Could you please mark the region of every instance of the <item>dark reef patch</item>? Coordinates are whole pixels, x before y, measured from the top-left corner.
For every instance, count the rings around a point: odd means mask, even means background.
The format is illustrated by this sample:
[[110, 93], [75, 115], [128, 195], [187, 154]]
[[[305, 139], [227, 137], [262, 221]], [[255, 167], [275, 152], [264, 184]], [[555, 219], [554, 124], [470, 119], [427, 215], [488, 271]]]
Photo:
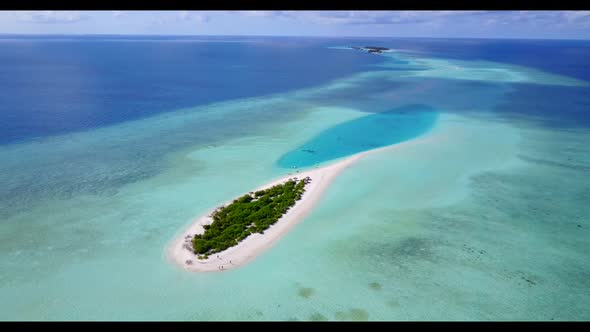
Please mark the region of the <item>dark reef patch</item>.
[[382, 289], [382, 285], [380, 283], [376, 282], [372, 282], [368, 284], [370, 289], [378, 291]]
[[328, 318], [320, 313], [315, 313], [309, 316], [309, 320], [314, 321], [327, 321], [328, 319]]
[[400, 259], [408, 259], [429, 260], [433, 259], [432, 245], [432, 240], [424, 238], [414, 237], [408, 237], [394, 243], [387, 247], [386, 249], [391, 258]]
[[303, 298], [308, 299], [315, 293], [315, 290], [313, 288], [303, 287], [299, 287], [298, 291], [298, 295]]
[[339, 320], [346, 321], [367, 321], [369, 316], [369, 313], [365, 310], [357, 308], [352, 308], [347, 312], [341, 312], [339, 311], [335, 313], [335, 318]]
[[559, 162], [545, 159], [537, 158], [532, 157], [523, 155], [524, 154], [519, 154], [518, 156], [521, 160], [536, 164], [541, 165], [552, 167], [556, 167], [575, 170], [584, 171], [590, 171], [590, 166]]

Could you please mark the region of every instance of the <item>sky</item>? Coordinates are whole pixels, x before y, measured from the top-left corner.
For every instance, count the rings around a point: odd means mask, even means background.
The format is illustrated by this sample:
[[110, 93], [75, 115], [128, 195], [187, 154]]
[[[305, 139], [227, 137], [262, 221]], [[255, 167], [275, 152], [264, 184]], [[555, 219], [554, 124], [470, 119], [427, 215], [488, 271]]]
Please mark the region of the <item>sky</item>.
[[489, 38], [590, 39], [590, 11], [0, 11], [0, 34], [117, 34], [140, 35], [254, 35], [299, 36], [402, 37]]

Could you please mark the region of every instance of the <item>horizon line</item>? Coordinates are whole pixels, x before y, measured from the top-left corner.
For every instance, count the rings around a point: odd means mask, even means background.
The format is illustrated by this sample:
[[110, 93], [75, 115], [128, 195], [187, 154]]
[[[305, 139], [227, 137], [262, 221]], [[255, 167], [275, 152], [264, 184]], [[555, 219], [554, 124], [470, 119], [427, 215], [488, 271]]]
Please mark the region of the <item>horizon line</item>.
[[0, 36], [68, 36], [74, 37], [91, 36], [125, 36], [156, 37], [293, 37], [316, 38], [380, 38], [403, 39], [473, 39], [496, 40], [549, 40], [572, 41], [590, 41], [590, 38], [553, 38], [531, 37], [445, 37], [413, 36], [340, 36], [318, 35], [235, 35], [213, 34], [149, 34], [151, 33], [141, 34], [95, 33], [70, 33], [56, 34], [22, 33], [4, 33], [0, 32]]

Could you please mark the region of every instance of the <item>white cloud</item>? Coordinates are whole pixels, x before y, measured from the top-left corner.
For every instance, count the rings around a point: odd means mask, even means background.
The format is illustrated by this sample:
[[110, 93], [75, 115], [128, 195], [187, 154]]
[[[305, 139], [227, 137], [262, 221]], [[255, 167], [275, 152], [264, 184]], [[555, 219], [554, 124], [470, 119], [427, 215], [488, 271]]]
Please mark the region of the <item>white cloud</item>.
[[580, 26], [590, 24], [590, 11], [236, 11], [235, 13], [250, 17], [262, 17], [272, 19], [280, 18], [301, 21], [307, 23], [326, 25], [352, 25], [379, 26], [413, 24], [423, 24], [437, 26], [444, 24], [466, 24], [499, 25], [513, 24], [532, 25], [545, 25], [574, 23]]
[[529, 26], [547, 27], [568, 25], [582, 27], [590, 23], [590, 11], [490, 11], [480, 18], [485, 18], [491, 23], [506, 25], [509, 24], [522, 27]]
[[587, 39], [590, 32], [590, 11], [136, 11], [93, 11], [89, 12], [65, 11], [0, 11], [0, 32], [78, 33], [112, 31], [149, 33], [192, 33], [196, 31], [203, 33], [251, 33], [256, 34], [263, 30], [289, 34], [332, 34], [336, 31], [353, 35], [382, 35], [390, 33], [443, 36], [470, 35], [509, 35], [574, 36]]
[[186, 20], [190, 19], [190, 16], [188, 11], [182, 11], [178, 13], [178, 18], [181, 20]]
[[584, 26], [590, 26], [590, 11], [567, 11], [562, 14], [568, 23], [578, 23]]
[[177, 15], [178, 20], [185, 21], [194, 21], [198, 23], [205, 23], [209, 21], [210, 20], [209, 16], [208, 16], [201, 14], [196, 14], [195, 12], [185, 11], [180, 11]]
[[582, 23], [583, 20], [590, 21], [590, 13], [581, 11], [573, 12], [547, 11], [462, 11], [236, 11], [230, 12], [248, 17], [255, 17], [273, 19], [285, 19], [298, 21], [306, 23], [325, 25], [349, 25], [382, 26], [412, 24], [418, 24], [433, 27], [447, 25], [499, 25], [513, 24], [536, 25], [557, 24], [561, 22]]
[[200, 14], [190, 11], [181, 11], [175, 12], [166, 13], [166, 15], [161, 15], [163, 14], [156, 15], [152, 22], [157, 25], [161, 25], [172, 24], [178, 22], [195, 22], [199, 24], [205, 23], [210, 21], [210, 17], [206, 15]]
[[210, 17], [205, 15], [196, 15], [192, 18], [198, 23], [206, 23], [210, 21]]
[[296, 13], [303, 13], [300, 11], [287, 11], [265, 10], [243, 10], [239, 11], [238, 10], [232, 11], [225, 12], [229, 14], [234, 14], [241, 15], [246, 17], [259, 18], [271, 18], [269, 19], [277, 18], [281, 19], [283, 18], [287, 18], [291, 19], [296, 17]]
[[78, 22], [87, 18], [87, 16], [82, 15], [76, 11], [27, 11], [25, 12], [18, 12], [17, 17], [19, 21], [37, 23], [73, 23]]
[[247, 11], [238, 11], [238, 13], [244, 15], [244, 16], [257, 17], [265, 17], [276, 16], [277, 11], [263, 11], [253, 10], [249, 10]]
[[399, 24], [422, 23], [430, 23], [453, 17], [468, 17], [474, 14], [485, 13], [485, 11], [312, 11], [286, 11], [279, 14], [283, 16], [319, 24], [334, 24], [357, 25], [384, 25]]

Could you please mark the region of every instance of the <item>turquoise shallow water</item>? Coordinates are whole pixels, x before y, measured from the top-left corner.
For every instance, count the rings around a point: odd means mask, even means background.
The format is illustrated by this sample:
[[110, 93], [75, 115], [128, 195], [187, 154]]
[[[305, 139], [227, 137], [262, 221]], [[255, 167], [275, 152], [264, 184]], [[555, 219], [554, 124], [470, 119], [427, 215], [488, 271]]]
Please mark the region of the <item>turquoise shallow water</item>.
[[277, 161], [278, 165], [282, 167], [307, 167], [361, 152], [405, 141], [420, 135], [432, 128], [437, 118], [437, 112], [425, 105], [411, 105], [354, 119], [327, 129], [311, 139], [295, 150], [288, 152]]
[[[587, 320], [590, 301], [588, 249], [588, 175], [590, 159], [589, 132], [583, 129], [541, 127], [533, 116], [510, 116], [494, 112], [525, 84], [582, 88], [582, 82], [536, 70], [493, 63], [420, 60], [420, 71], [380, 68], [309, 89], [208, 105], [196, 112], [188, 109], [95, 130], [0, 147], [1, 218], [0, 229], [0, 320], [493, 320]], [[343, 172], [333, 183], [312, 213], [271, 249], [246, 266], [223, 273], [199, 274], [184, 272], [165, 260], [165, 247], [192, 219], [218, 204], [292, 170], [285, 158], [296, 158], [303, 147], [332, 146], [339, 135], [367, 134], [344, 149], [301, 163], [303, 169], [317, 162], [326, 163], [371, 143], [382, 145], [419, 135], [386, 151], [369, 155]], [[414, 120], [424, 125], [412, 133], [401, 130]], [[454, 66], [470, 68], [453, 79]]]

